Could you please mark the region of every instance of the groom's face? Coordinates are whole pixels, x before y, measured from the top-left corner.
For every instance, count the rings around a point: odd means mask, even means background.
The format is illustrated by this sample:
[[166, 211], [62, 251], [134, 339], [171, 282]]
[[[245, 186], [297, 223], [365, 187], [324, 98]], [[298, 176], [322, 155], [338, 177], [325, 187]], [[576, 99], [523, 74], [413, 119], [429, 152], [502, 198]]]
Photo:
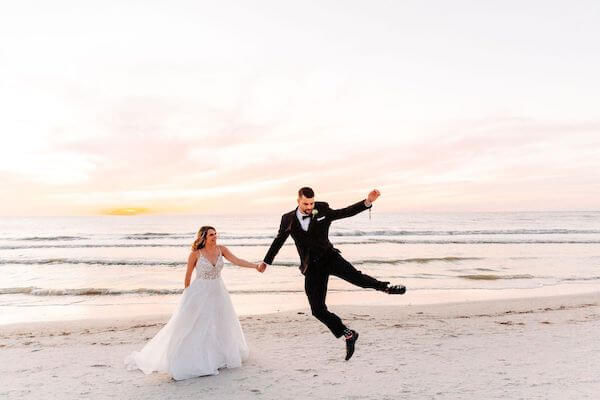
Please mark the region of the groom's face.
[[298, 198], [298, 205], [301, 212], [305, 214], [311, 214], [314, 207], [314, 202], [315, 204], [314, 198], [307, 198], [303, 196], [302, 196]]

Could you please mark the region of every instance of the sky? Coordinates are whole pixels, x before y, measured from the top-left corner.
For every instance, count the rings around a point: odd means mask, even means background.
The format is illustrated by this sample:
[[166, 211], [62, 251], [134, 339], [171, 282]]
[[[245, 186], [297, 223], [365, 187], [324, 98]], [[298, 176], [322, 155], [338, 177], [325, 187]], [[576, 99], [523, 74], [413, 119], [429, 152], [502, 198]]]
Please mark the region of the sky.
[[376, 187], [383, 193], [375, 206], [386, 212], [598, 210], [600, 199], [600, 5], [597, 1], [247, 1], [24, 1], [3, 3], [0, 22], [0, 215], [209, 214], [279, 213], [294, 208], [298, 187], [312, 186], [318, 199], [340, 208], [363, 198]]

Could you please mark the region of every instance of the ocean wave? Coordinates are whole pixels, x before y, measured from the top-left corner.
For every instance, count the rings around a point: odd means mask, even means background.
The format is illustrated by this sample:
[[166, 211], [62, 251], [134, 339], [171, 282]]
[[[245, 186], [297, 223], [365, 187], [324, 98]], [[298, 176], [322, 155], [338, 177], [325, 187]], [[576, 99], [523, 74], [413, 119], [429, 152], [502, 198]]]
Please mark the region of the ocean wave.
[[6, 238], [10, 240], [25, 241], [67, 241], [80, 240], [84, 240], [88, 239], [87, 237], [75, 236], [33, 236], [35, 237], [15, 238]]
[[[147, 295], [151, 296], [162, 295], [171, 295], [183, 293], [183, 288], [162, 289], [146, 288], [124, 289], [98, 288], [74, 288], [62, 289], [50, 288], [28, 287], [16, 287], [12, 288], [0, 288], [0, 295], [11, 294], [23, 294], [37, 296], [110, 296], [133, 295]], [[229, 290], [229, 294], [263, 294], [304, 293], [304, 289], [275, 289], [271, 290]], [[362, 289], [331, 289], [328, 291], [357, 291]]]
[[255, 239], [268, 239], [273, 240], [275, 236], [272, 234], [263, 234], [261, 235], [219, 235], [219, 239], [234, 240]]
[[[173, 233], [151, 232], [142, 233], [128, 234], [121, 237], [122, 239], [133, 240], [165, 239], [187, 239], [194, 240], [196, 233], [192, 232], [188, 233]], [[273, 239], [275, 234], [238, 235], [223, 234], [219, 234], [220, 239], [240, 240], [251, 239]]]
[[126, 248], [149, 247], [190, 247], [190, 245], [174, 244], [167, 244], [145, 243], [139, 243], [137, 244], [77, 244], [71, 245], [67, 244], [63, 245], [8, 245], [0, 246], [0, 250], [32, 249], [62, 248], [67, 249], [92, 248]]
[[335, 231], [330, 233], [330, 236], [445, 236], [468, 235], [540, 235], [563, 234], [600, 234], [600, 230], [594, 229], [558, 229], [510, 229], [472, 230], [418, 230], [414, 231], [406, 230], [383, 230], [365, 231], [361, 230], [345, 231]]
[[[596, 229], [568, 229], [555, 228], [551, 229], [500, 229], [466, 230], [396, 230], [392, 229], [374, 230], [334, 230], [330, 233], [330, 237], [396, 236], [450, 236], [473, 235], [544, 235], [567, 234], [600, 234], [600, 230]], [[140, 234], [130, 234], [123, 237], [127, 239], [178, 238], [193, 238], [196, 233], [190, 232], [189, 234], [173, 233], [162, 233], [148, 232]], [[242, 240], [247, 239], [273, 239], [275, 234], [262, 234], [240, 235], [223, 234], [218, 237], [224, 239]]]
[[[22, 265], [55, 265], [59, 264], [82, 265], [128, 266], [161, 266], [178, 267], [186, 265], [185, 261], [167, 261], [145, 260], [91, 259], [55, 258], [45, 258], [43, 259], [16, 259], [0, 260], [0, 265], [7, 265], [11, 264]], [[411, 263], [424, 264], [435, 262], [457, 262], [473, 260], [481, 260], [484, 258], [474, 257], [457, 257], [450, 256], [446, 257], [409, 258], [391, 259], [378, 259], [348, 260], [354, 265], [370, 265], [387, 264], [391, 265], [400, 264], [409, 264]], [[297, 261], [278, 261], [274, 265], [286, 267], [296, 267], [299, 265]]]
[[27, 294], [37, 296], [90, 296], [113, 295], [138, 294], [159, 295], [179, 294], [183, 292], [183, 289], [158, 289], [142, 288], [126, 290], [122, 289], [96, 288], [84, 288], [58, 289], [31, 287], [17, 287], [13, 288], [0, 288], [0, 294]]
[[572, 282], [573, 281], [591, 281], [600, 280], [600, 276], [592, 276], [590, 277], [577, 277], [563, 278], [562, 281]]
[[[472, 260], [481, 260], [484, 258], [474, 257], [454, 257], [450, 256], [448, 257], [436, 257], [416, 258], [394, 259], [375, 259], [353, 260], [349, 260], [350, 263], [354, 265], [369, 265], [388, 264], [392, 265], [399, 264], [407, 264], [412, 263], [423, 264], [435, 262], [456, 262]], [[278, 262], [274, 265], [289, 266], [298, 266], [298, 263], [294, 262]]]
[[180, 234], [164, 233], [160, 233], [146, 232], [148, 233], [135, 234], [131, 234], [121, 237], [121, 239], [130, 240], [143, 240], [164, 239], [188, 239], [193, 240], [194, 236], [194, 233], [189, 234]]
[[577, 239], [565, 240], [558, 239], [556, 240], [531, 239], [517, 240], [471, 240], [465, 239], [439, 240], [435, 239], [427, 240], [408, 240], [386, 239], [380, 240], [376, 239], [364, 242], [354, 242], [357, 243], [372, 244], [376, 243], [399, 244], [600, 244], [600, 240], [588, 239], [575, 240]]
[[[115, 243], [113, 244], [103, 243], [61, 244], [52, 244], [30, 245], [0, 245], [0, 250], [6, 250], [29, 249], [38, 248], [42, 249], [49, 248], [63, 248], [67, 249], [86, 248], [123, 248], [152, 247], [168, 247], [187, 248], [191, 247], [191, 243], [184, 243]], [[259, 243], [230, 243], [226, 242], [221, 244], [228, 246], [235, 247], [270, 247], [271, 241], [267, 242]], [[336, 245], [347, 244], [353, 244], [357, 242], [335, 242]], [[289, 241], [283, 245], [285, 246], [289, 246], [293, 245], [293, 242]]]
[[470, 280], [503, 280], [524, 279], [532, 279], [536, 278], [532, 275], [527, 274], [513, 275], [505, 275], [483, 274], [471, 274], [467, 275], [461, 275], [457, 277]]
[[[178, 295], [183, 293], [183, 288], [139, 288], [127, 289], [105, 288], [42, 288], [30, 286], [31, 287], [18, 287], [0, 288], [0, 295], [14, 295], [49, 296], [117, 296], [136, 295], [145, 296]], [[538, 278], [528, 274], [518, 275], [493, 275], [463, 275], [457, 277], [472, 281], [489, 281], [532, 280]], [[484, 289], [488, 290], [527, 289], [532, 287], [513, 287], [509, 286], [503, 287], [456, 287], [447, 285], [436, 287], [412, 285], [408, 287], [411, 292], [422, 290], [432, 291], [443, 290], [473, 290]], [[305, 293], [301, 287], [297, 289], [240, 289], [227, 291], [232, 295], [280, 294], [293, 293]], [[600, 276], [585, 277], [553, 278], [551, 282], [536, 282], [534, 287], [559, 285], [564, 282], [591, 281], [600, 281]], [[426, 278], [422, 276], [388, 275], [390, 276], [379, 276], [380, 279], [405, 279]], [[350, 288], [330, 288], [328, 292], [358, 292], [366, 290], [356, 287]], [[456, 277], [448, 275], [438, 275], [442, 277]], [[439, 276], [434, 273], [430, 276]]]
[[[421, 264], [440, 261], [445, 262], [457, 262], [471, 260], [479, 260], [484, 259], [479, 257], [454, 257], [451, 256], [447, 257], [433, 258], [435, 257], [427, 258], [412, 258], [397, 260], [401, 263], [417, 263]], [[366, 263], [371, 263], [370, 260], [366, 260]]]
[[[554, 228], [550, 229], [493, 229], [471, 230], [397, 230], [391, 229], [369, 230], [333, 230], [330, 234], [331, 237], [388, 237], [433, 236], [476, 236], [480, 235], [484, 236], [503, 235], [553, 235], [592, 234], [600, 234], [600, 229], [571, 229]], [[142, 233], [132, 233], [112, 236], [116, 239], [127, 240], [139, 240], [186, 239], [193, 240], [195, 236], [194, 232], [185, 233], [155, 232], [146, 232]], [[20, 241], [59, 241], [92, 240], [94, 235], [86, 236], [78, 236], [60, 235], [58, 236], [7, 237], [0, 238], [1, 240]], [[219, 235], [219, 239], [234, 240], [256, 240], [267, 239], [272, 240], [276, 234], [272, 233], [242, 234], [238, 235], [232, 234], [227, 234]]]
[[172, 235], [172, 233], [164, 232], [148, 232], [144, 233], [139, 233], [131, 234], [128, 236], [135, 237], [154, 237], [167, 236]]
[[49, 259], [11, 260], [0, 260], [0, 265], [16, 264], [17, 265], [41, 265], [68, 264], [73, 264], [77, 265], [81, 264], [88, 265], [96, 265], [119, 266], [123, 265], [136, 266], [184, 266], [186, 265], [185, 261], [162, 261], [126, 260], [122, 260], [80, 259], [58, 258], [47, 258]]
[[[392, 244], [408, 245], [417, 244], [438, 244], [443, 245], [462, 244], [467, 245], [490, 244], [596, 244], [600, 244], [600, 240], [587, 239], [575, 240], [544, 240], [540, 239], [508, 240], [470, 240], [466, 239], [438, 240], [411, 240], [389, 239], [380, 239], [372, 238], [363, 240], [349, 241], [331, 241], [335, 246], [346, 245]], [[113, 244], [101, 243], [94, 244], [90, 243], [74, 244], [11, 245], [0, 245], [0, 250], [11, 250], [41, 248], [125, 248], [147, 247], [151, 248], [170, 247], [186, 248], [190, 247], [190, 243], [117, 243]], [[221, 244], [233, 247], [270, 247], [271, 241], [267, 242], [234, 242], [230, 243], [226, 242]], [[283, 246], [289, 246], [293, 245], [293, 241], [288, 241]]]

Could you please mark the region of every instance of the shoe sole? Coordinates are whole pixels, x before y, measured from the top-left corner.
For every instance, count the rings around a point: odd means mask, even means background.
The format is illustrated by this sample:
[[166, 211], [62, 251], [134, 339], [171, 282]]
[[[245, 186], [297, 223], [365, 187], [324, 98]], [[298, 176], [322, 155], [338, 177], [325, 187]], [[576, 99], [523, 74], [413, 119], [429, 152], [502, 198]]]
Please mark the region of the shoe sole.
[[387, 292], [388, 294], [392, 295], [397, 294], [401, 295], [406, 293], [406, 288], [402, 289], [404, 290], [397, 291]]

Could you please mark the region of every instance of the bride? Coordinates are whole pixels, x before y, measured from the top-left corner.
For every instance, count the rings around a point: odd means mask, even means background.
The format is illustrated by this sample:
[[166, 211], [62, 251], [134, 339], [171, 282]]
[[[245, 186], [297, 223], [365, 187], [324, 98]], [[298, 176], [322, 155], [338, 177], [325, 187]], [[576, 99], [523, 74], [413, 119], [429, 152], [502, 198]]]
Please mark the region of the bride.
[[[168, 373], [175, 381], [200, 376], [218, 374], [218, 369], [239, 367], [248, 356], [249, 351], [238, 319], [227, 291], [221, 278], [224, 257], [233, 264], [243, 267], [256, 269], [262, 273], [260, 266], [236, 257], [225, 246], [217, 245], [217, 232], [212, 226], [203, 226], [199, 230], [188, 259], [184, 291], [180, 301], [167, 324], [138, 352], [131, 353], [125, 360], [127, 370], [139, 369], [147, 374], [157, 371]], [[196, 273], [194, 281], [190, 284], [192, 273], [195, 267]]]

